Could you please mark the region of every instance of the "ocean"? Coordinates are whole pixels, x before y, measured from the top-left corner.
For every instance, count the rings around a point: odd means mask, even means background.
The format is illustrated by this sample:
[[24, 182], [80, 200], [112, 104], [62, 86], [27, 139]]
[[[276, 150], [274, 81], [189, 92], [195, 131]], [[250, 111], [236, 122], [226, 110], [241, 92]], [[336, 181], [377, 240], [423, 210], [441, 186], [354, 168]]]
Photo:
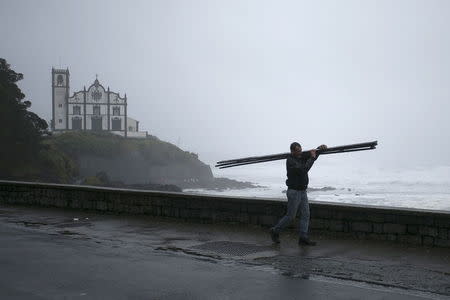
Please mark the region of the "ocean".
[[[310, 200], [342, 203], [409, 208], [450, 211], [450, 166], [444, 166], [424, 168], [399, 169], [368, 166], [363, 167], [352, 164], [340, 165], [327, 162], [321, 163], [316, 163], [309, 173], [310, 182], [309, 187], [315, 189], [309, 192], [308, 196]], [[221, 191], [197, 189], [184, 190], [186, 192], [217, 195], [240, 196], [255, 198], [269, 198], [287, 202], [285, 192], [287, 188], [285, 184], [286, 174], [284, 160], [275, 162], [263, 163], [225, 169], [212, 168], [215, 177], [225, 177], [241, 181], [248, 181], [263, 187], [242, 189], [229, 189]]]

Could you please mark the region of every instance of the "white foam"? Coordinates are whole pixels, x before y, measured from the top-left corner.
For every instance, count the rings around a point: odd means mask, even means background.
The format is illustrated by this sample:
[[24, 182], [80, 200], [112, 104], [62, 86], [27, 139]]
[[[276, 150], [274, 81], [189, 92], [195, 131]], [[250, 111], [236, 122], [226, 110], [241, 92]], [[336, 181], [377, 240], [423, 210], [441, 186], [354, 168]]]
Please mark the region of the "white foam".
[[[310, 187], [317, 188], [329, 186], [336, 188], [336, 190], [326, 191], [316, 191], [308, 193], [311, 200], [347, 203], [430, 209], [443, 210], [450, 210], [450, 166], [442, 166], [430, 168], [416, 168], [407, 170], [378, 168], [371, 167], [365, 168], [357, 168], [351, 165], [326, 164], [322, 165], [317, 164], [310, 172]], [[250, 181], [267, 187], [263, 188], [218, 191], [198, 190], [190, 190], [196, 192], [209, 194], [252, 197], [275, 198], [285, 201], [285, 195], [281, 192], [286, 189], [285, 182], [286, 174], [283, 161], [274, 162], [219, 170], [214, 168], [213, 172], [216, 177], [226, 177], [242, 181]]]

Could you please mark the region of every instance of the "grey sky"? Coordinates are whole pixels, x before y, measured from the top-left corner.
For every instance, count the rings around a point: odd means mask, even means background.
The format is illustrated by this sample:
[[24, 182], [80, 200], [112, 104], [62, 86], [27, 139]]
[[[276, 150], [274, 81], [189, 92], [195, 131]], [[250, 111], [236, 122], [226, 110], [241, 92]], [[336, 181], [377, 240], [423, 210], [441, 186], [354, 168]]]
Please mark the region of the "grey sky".
[[333, 146], [379, 139], [379, 148], [371, 153], [354, 154], [355, 161], [362, 159], [381, 165], [391, 164], [402, 166], [450, 164], [450, 120], [450, 1], [196, 1], [4, 1], [0, 2], [0, 57], [5, 57], [15, 70], [25, 74], [21, 87], [33, 104], [32, 109], [47, 120], [51, 118], [51, 91], [50, 72], [52, 67], [69, 67], [71, 75], [71, 93], [91, 84], [98, 73], [101, 83], [120, 93], [127, 93], [129, 115], [139, 120], [142, 129], [167, 141], [180, 144], [183, 149], [199, 153], [200, 158], [208, 162], [245, 156], [286, 152], [291, 141], [298, 140], [307, 148], [323, 143]]

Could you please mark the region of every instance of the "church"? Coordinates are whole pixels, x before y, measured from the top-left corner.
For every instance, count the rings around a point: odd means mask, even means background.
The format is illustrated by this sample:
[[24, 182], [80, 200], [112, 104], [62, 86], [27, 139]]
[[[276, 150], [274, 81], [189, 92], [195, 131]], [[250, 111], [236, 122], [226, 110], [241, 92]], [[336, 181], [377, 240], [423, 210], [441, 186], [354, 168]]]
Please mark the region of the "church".
[[79, 130], [106, 131], [126, 137], [131, 137], [144, 138], [148, 135], [146, 131], [139, 131], [139, 121], [128, 116], [127, 111], [127, 98], [126, 93], [123, 98], [118, 93], [110, 91], [109, 86], [106, 90], [97, 78], [88, 88], [75, 92], [70, 97], [70, 75], [68, 69], [58, 69], [52, 68], [52, 116], [51, 127], [54, 132], [62, 131]]

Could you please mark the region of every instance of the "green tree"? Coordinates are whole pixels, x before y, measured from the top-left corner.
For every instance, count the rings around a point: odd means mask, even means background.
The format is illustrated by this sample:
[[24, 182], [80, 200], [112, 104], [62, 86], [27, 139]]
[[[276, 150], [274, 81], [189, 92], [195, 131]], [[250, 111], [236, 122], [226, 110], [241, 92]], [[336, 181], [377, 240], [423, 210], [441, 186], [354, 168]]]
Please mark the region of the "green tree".
[[15, 82], [17, 82], [23, 79], [23, 74], [11, 70], [9, 65], [4, 58], [0, 58], [0, 139], [1, 143], [0, 150], [0, 178], [15, 178], [16, 171], [27, 166], [36, 159], [41, 148], [42, 135], [48, 134], [48, 126], [45, 120], [41, 119], [38, 115], [28, 110], [32, 102], [24, 100], [25, 96]]

